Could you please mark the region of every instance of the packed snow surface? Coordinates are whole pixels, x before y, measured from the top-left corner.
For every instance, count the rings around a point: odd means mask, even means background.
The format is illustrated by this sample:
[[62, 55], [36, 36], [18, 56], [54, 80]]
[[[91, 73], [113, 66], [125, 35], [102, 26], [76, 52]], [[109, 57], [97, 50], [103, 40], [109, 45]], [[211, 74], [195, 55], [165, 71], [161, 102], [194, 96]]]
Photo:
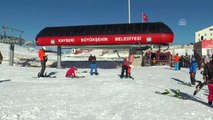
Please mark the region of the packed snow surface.
[[[135, 67], [131, 70], [135, 80], [127, 79], [120, 79], [118, 76], [121, 70], [120, 68], [114, 69], [99, 69], [99, 76], [90, 76], [89, 73], [81, 73], [81, 71], [89, 71], [89, 69], [79, 69], [77, 75], [85, 75], [85, 78], [73, 79], [64, 77], [67, 69], [46, 68], [48, 72], [55, 73], [56, 78], [41, 78], [37, 79], [31, 77], [36, 75], [40, 68], [27, 67], [11, 66], [2, 64], [0, 68], [1, 73], [0, 82], [0, 120], [78, 120], [141, 120], [145, 119], [150, 120], [209, 120], [213, 119], [213, 108], [207, 105], [207, 98], [208, 90], [206, 85], [196, 96], [191, 95], [195, 89], [194, 87], [187, 86], [177, 83], [181, 81], [189, 82], [188, 68], [183, 68], [179, 71], [175, 71], [171, 68], [166, 66], [152, 67]], [[155, 91], [164, 91], [164, 89], [170, 89], [172, 90], [181, 89], [181, 95], [187, 98], [186, 100], [173, 97], [156, 94]], [[201, 80], [202, 76], [198, 74], [197, 78]]]

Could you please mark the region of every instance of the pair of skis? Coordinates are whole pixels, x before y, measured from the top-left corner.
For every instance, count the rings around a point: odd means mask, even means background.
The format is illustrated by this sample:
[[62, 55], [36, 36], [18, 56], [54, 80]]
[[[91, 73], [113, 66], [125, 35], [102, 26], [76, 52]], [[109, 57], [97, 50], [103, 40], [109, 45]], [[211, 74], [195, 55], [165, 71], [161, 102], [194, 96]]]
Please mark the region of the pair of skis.
[[165, 90], [161, 92], [162, 91], [155, 91], [156, 94], [165, 95], [172, 97], [174, 97], [180, 99], [186, 100], [187, 98], [183, 96], [181, 96], [181, 93], [179, 89], [175, 90], [171, 90], [165, 89]]
[[128, 77], [120, 75], [119, 76], [121, 79], [126, 78], [128, 78], [134, 80], [134, 77], [130, 76], [126, 76]]

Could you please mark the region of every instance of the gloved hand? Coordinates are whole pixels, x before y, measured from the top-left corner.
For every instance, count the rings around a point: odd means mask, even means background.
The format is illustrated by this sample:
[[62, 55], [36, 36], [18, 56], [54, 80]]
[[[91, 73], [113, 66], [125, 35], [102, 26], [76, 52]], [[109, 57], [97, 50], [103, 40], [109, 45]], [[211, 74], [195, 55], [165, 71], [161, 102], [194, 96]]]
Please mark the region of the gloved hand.
[[194, 76], [195, 75], [192, 71], [191, 75]]

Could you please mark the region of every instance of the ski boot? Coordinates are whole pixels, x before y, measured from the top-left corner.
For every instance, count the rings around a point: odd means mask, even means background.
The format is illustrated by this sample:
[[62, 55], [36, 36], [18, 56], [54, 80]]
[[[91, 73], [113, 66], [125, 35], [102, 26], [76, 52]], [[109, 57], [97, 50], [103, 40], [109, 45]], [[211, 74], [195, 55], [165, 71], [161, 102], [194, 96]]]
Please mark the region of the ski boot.
[[121, 75], [120, 74], [120, 78], [123, 78], [125, 76]]
[[212, 101], [208, 101], [208, 104], [211, 105], [212, 105]]
[[160, 94], [162, 94], [166, 95], [170, 94], [169, 90], [165, 89], [165, 91]]
[[190, 83], [186, 83], [187, 86], [192, 86], [192, 84]]
[[174, 94], [175, 97], [180, 97], [180, 90], [178, 88], [175, 92], [175, 96]]
[[130, 76], [125, 76], [125, 78], [128, 78]]
[[37, 77], [38, 77], [42, 76], [40, 74], [40, 71], [37, 75]]
[[41, 75], [40, 71], [37, 76], [39, 78], [40, 77], [44, 77], [44, 75]]

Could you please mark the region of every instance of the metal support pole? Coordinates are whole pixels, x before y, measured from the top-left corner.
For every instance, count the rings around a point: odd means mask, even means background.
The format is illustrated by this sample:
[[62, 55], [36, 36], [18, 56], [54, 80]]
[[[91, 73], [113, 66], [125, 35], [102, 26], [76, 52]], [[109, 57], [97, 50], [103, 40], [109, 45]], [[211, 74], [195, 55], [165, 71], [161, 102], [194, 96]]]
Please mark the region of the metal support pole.
[[13, 66], [14, 58], [14, 44], [10, 44], [10, 55], [9, 62], [9, 66]]
[[57, 68], [60, 69], [62, 68], [61, 63], [61, 46], [57, 46]]
[[130, 13], [131, 15], [130, 8], [130, 0], [128, 0], [128, 22], [131, 23], [131, 16]]

